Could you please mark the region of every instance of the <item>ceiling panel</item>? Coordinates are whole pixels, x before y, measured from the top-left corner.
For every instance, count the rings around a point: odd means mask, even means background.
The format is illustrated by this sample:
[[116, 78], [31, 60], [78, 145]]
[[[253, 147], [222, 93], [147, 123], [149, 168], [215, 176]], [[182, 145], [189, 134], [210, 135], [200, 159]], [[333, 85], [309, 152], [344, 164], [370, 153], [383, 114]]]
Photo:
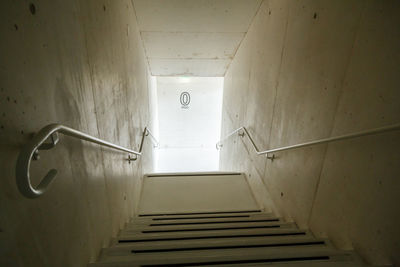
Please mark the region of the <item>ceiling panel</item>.
[[145, 45], [148, 58], [160, 58], [169, 59], [173, 58], [180, 59], [197, 59], [201, 58], [206, 59], [232, 59], [240, 43], [244, 36], [244, 33], [187, 33], [165, 32], [142, 32], [142, 37]]
[[168, 31], [173, 32], [177, 31], [192, 32], [246, 32], [261, 3], [261, 0], [133, 0], [139, 26], [142, 31]]
[[132, 0], [135, 9], [136, 17], [152, 75], [157, 76], [207, 76], [214, 77], [224, 75], [260, 6], [262, 0]]

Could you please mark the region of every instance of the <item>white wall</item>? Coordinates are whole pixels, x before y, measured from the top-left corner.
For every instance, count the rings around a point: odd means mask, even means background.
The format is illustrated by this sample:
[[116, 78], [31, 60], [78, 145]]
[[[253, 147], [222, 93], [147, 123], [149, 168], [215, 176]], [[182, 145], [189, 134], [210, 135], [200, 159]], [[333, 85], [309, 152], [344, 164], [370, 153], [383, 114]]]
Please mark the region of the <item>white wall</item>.
[[[159, 123], [158, 114], [157, 93], [157, 78], [154, 76], [150, 76], [149, 81], [149, 100], [150, 116], [150, 120], [148, 125], [149, 129], [157, 140], [159, 140]], [[152, 173], [156, 168], [157, 170], [157, 157], [155, 156], [157, 152], [157, 149], [153, 149], [152, 160], [151, 164], [152, 168], [151, 170], [147, 169], [144, 170], [147, 172], [151, 171]], [[149, 138], [147, 142], [151, 142]]]
[[260, 208], [254, 198], [244, 175], [242, 174], [224, 175], [220, 174], [214, 175], [208, 175], [200, 174], [198, 175], [176, 176], [163, 175], [157, 176], [145, 176], [143, 184], [143, 189], [140, 203], [139, 214], [146, 214], [171, 213], [192, 212], [229, 211], [252, 210], [257, 210]]
[[[157, 153], [157, 157], [156, 172], [162, 172], [197, 171], [214, 171], [219, 169], [219, 151], [215, 149], [215, 144], [218, 140], [220, 136], [222, 101], [223, 78], [197, 77], [193, 78], [179, 77], [157, 77], [157, 85], [159, 132], [159, 139], [161, 146]], [[182, 108], [180, 101], [180, 96], [182, 92], [187, 92], [191, 95], [191, 100], [187, 108]]]

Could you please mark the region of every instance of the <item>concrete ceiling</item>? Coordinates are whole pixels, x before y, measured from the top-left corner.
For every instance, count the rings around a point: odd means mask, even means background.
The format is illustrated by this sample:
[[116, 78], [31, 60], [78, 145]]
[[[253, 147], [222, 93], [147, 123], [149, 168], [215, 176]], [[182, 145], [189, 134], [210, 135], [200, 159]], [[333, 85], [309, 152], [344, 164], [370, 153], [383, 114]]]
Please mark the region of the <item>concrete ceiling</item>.
[[226, 71], [249, 27], [260, 5], [263, 0], [133, 0], [139, 27], [152, 75], [157, 76], [224, 76]]

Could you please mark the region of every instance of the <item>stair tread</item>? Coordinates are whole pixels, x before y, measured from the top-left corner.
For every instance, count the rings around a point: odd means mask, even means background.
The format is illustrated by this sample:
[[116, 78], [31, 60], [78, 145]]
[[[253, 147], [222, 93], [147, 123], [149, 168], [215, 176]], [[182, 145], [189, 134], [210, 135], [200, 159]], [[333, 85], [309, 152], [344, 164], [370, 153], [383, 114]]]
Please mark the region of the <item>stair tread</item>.
[[229, 211], [219, 211], [215, 212], [211, 211], [195, 212], [169, 213], [162, 213], [144, 214], [140, 214], [135, 217], [138, 218], [154, 218], [173, 217], [171, 216], [178, 217], [203, 216], [208, 215], [213, 216], [222, 215], [220, 216], [233, 215], [239, 215], [239, 214], [243, 215], [248, 214], [246, 215], [265, 214], [270, 214], [264, 212], [260, 210], [244, 210], [236, 211], [233, 210]]
[[[338, 260], [340, 261], [318, 261], [298, 262], [300, 261], [295, 262], [291, 262], [271, 263], [265, 263], [251, 264], [247, 263], [243, 264], [236, 264], [233, 266], [259, 266], [276, 267], [274, 266], [281, 267], [363, 267], [367, 265], [361, 263], [357, 263], [353, 261], [344, 261]], [[212, 266], [225, 267], [232, 266], [232, 264], [224, 265], [226, 264], [222, 265], [218, 264], [219, 265], [206, 265], [208, 266]]]
[[221, 224], [219, 223], [204, 224], [182, 225], [162, 225], [158, 226], [140, 225], [129, 225], [121, 232], [129, 232], [152, 231], [175, 231], [180, 232], [186, 230], [190, 230], [194, 231], [198, 229], [200, 232], [200, 229], [217, 229], [222, 230], [226, 229], [235, 228], [243, 229], [247, 227], [252, 228], [258, 229], [267, 228], [281, 228], [296, 227], [295, 224], [276, 221], [271, 222], [259, 222], [247, 223], [249, 222], [243, 223], [225, 223]]
[[210, 250], [194, 251], [172, 252], [160, 252], [140, 254], [120, 255], [114, 256], [110, 255], [100, 258], [100, 261], [107, 262], [129, 261], [144, 264], [158, 264], [169, 263], [171, 264], [201, 262], [226, 261], [261, 259], [276, 259], [299, 258], [309, 257], [328, 256], [335, 258], [335, 256], [344, 259], [351, 260], [351, 253], [339, 251], [323, 245], [311, 245], [313, 246], [291, 247], [267, 248], [250, 248], [232, 249]]
[[[205, 245], [209, 244], [214, 245], [222, 244], [220, 245], [236, 244], [240, 244], [244, 243], [249, 244], [263, 243], [270, 244], [278, 242], [279, 243], [289, 242], [316, 241], [324, 241], [328, 242], [327, 240], [306, 235], [295, 235], [291, 236], [270, 236], [252, 237], [230, 238], [212, 238], [204, 240], [203, 239], [185, 240], [159, 241], [142, 242], [122, 243], [118, 243], [114, 246], [115, 248], [122, 247], [130, 247], [128, 246], [145, 248], [158, 247], [187, 246]], [[110, 249], [109, 247], [104, 249]]]
[[213, 230], [197, 232], [196, 231], [190, 232], [176, 232], [154, 233], [138, 233], [134, 234], [130, 232], [120, 232], [119, 239], [144, 239], [149, 239], [172, 238], [196, 237], [215, 236], [232, 236], [255, 235], [282, 235], [299, 234], [306, 233], [306, 231], [295, 228], [262, 228], [260, 229], [241, 229], [240, 231], [234, 230], [227, 230], [223, 231]]
[[180, 224], [189, 223], [215, 222], [236, 221], [243, 221], [266, 220], [281, 220], [277, 217], [272, 215], [258, 214], [254, 216], [246, 215], [239, 215], [217, 216], [208, 216], [188, 217], [180, 218], [172, 216], [165, 217], [159, 218], [137, 218], [132, 220], [127, 224], [151, 224], [172, 223], [176, 223]]
[[[269, 263], [249, 264], [248, 263], [244, 264], [236, 264], [233, 266], [263, 266], [272, 267], [276, 266], [281, 267], [303, 267], [301, 266], [308, 267], [363, 267], [367, 265], [361, 263], [357, 263], [353, 261], [314, 261], [302, 262], [296, 261], [298, 262], [290, 262], [272, 263], [274, 264]], [[221, 265], [219, 264], [217, 265], [206, 265], [209, 266], [216, 266], [223, 267], [232, 266], [232, 264], [225, 265]]]
[[308, 236], [296, 236], [292, 237], [282, 237], [270, 239], [264, 238], [252, 238], [228, 239], [195, 240], [187, 240], [164, 242], [155, 241], [155, 242], [122, 243], [108, 248], [104, 248], [102, 252], [104, 254], [118, 254], [129, 253], [133, 250], [141, 250], [178, 249], [205, 248], [213, 247], [212, 248], [218, 247], [235, 246], [267, 245], [270, 246], [274, 245], [278, 246], [285, 245], [306, 245], [307, 243], [324, 242], [328, 244], [324, 239], [318, 239]]
[[[363, 267], [367, 265], [361, 263], [357, 263], [353, 261], [311, 261], [307, 262], [291, 262], [269, 263], [257, 263], [251, 264], [247, 263], [241, 264], [233, 264], [235, 265], [230, 264], [224, 265], [226, 264], [220, 265], [222, 264], [214, 265], [206, 265], [209, 266], [217, 266], [221, 267], [238, 266], [255, 266], [278, 267], [334, 267]], [[102, 262], [98, 263], [92, 263], [87, 266], [91, 267], [131, 267], [140, 266], [142, 265], [129, 262]]]
[[329, 240], [317, 238], [308, 230], [298, 229], [295, 223], [285, 222], [271, 213], [241, 211], [237, 212], [217, 212], [190, 214], [180, 214], [159, 215], [136, 217], [127, 224], [124, 230], [120, 232], [118, 238], [114, 239], [113, 246], [103, 249], [100, 257], [97, 262], [88, 265], [94, 267], [145, 266], [262, 266], [293, 267], [297, 266], [322, 267], [351, 267], [365, 266], [354, 252], [337, 250], [331, 244]]

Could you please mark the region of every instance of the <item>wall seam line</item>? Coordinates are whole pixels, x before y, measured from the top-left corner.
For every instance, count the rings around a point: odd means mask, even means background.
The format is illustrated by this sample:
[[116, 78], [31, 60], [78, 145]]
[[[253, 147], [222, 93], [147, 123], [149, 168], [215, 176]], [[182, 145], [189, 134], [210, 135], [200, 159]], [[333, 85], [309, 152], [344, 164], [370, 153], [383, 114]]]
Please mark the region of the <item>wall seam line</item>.
[[285, 32], [283, 40], [283, 46], [281, 52], [281, 57], [278, 75], [277, 80], [275, 87], [275, 92], [273, 108], [269, 134], [268, 139], [268, 147], [272, 146], [271, 145], [271, 135], [274, 121], [275, 115], [275, 111], [276, 107], [277, 97], [279, 85], [279, 81], [281, 74], [283, 62], [284, 54], [285, 50], [285, 46], [287, 35], [287, 30], [288, 26], [290, 9], [289, 8], [287, 15], [285, 30]]
[[144, 51], [145, 57], [147, 62], [148, 68], [150, 72], [151, 76], [153, 76], [153, 72], [152, 72], [151, 68], [147, 51], [145, 46], [143, 37], [142, 36], [142, 31], [141, 31], [137, 17], [135, 6], [133, 0], [130, 1], [133, 9], [134, 14], [137, 27], [141, 41], [142, 47]]
[[234, 53], [233, 52], [233, 56], [225, 70], [223, 77], [225, 77], [231, 65], [237, 54], [237, 53], [242, 45], [243, 42], [247, 36], [250, 29], [253, 24], [255, 19], [259, 13], [261, 9], [262, 3], [263, 5], [264, 0], [262, 0], [259, 5], [257, 10], [252, 19], [247, 30], [244, 34], [243, 37], [239, 43]]
[[[366, 5], [367, 5], [365, 1], [363, 9], [360, 13], [359, 18], [353, 38], [353, 42], [348, 60], [345, 69], [342, 80], [340, 84], [340, 92], [336, 102], [334, 116], [330, 131], [330, 135], [331, 137], [336, 124], [337, 114], [339, 107], [340, 102], [343, 96], [344, 88], [344, 83], [346, 79], [352, 56], [353, 56], [356, 42], [358, 38], [358, 34], [361, 22], [363, 17], [365, 13]], [[329, 143], [325, 145], [325, 149], [323, 157], [316, 186], [313, 196], [312, 205], [310, 209], [309, 216], [308, 215], [307, 225], [310, 226], [310, 222], [313, 214], [317, 194], [318, 194], [320, 182], [327, 156], [329, 147]]]
[[[271, 143], [271, 135], [274, 121], [276, 104], [279, 85], [279, 80], [281, 73], [282, 68], [285, 49], [285, 45], [287, 37], [287, 32], [289, 21], [290, 7], [288, 7], [287, 15], [286, 16], [286, 20], [285, 31], [283, 39], [283, 44], [281, 52], [281, 56], [278, 74], [276, 83], [275, 88], [275, 93], [271, 118], [271, 122], [269, 131], [268, 140], [268, 147], [270, 147]], [[277, 215], [282, 216], [283, 216], [283, 214], [282, 209], [278, 208], [277, 202], [273, 198], [271, 193], [268, 188], [268, 184], [264, 180], [268, 172], [268, 166], [269, 162], [270, 161], [266, 160], [264, 170], [264, 172], [261, 179], [266, 189], [270, 194], [270, 198], [273, 206], [272, 209]]]

